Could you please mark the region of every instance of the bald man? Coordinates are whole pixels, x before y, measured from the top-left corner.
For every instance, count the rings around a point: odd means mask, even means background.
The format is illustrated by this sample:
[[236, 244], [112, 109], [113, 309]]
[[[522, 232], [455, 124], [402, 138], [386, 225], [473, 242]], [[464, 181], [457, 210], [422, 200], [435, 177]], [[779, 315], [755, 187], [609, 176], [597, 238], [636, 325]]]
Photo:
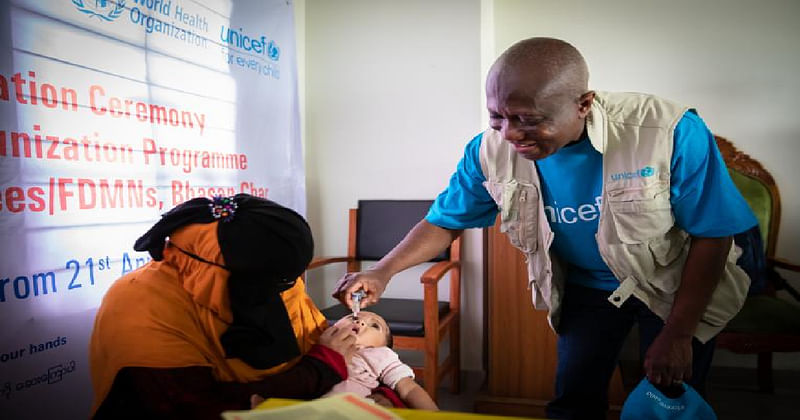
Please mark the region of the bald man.
[[558, 361], [555, 399], [547, 406], [549, 418], [605, 418], [608, 386], [621, 347], [633, 324], [638, 321], [645, 372], [651, 382], [662, 387], [687, 381], [702, 391], [713, 352], [713, 338], [743, 305], [750, 279], [736, 264], [739, 251], [731, 237], [758, 226], [755, 218], [729, 177], [711, 132], [692, 108], [648, 94], [596, 92], [588, 89], [589, 70], [580, 52], [565, 41], [548, 38], [532, 38], [518, 42], [502, 54], [492, 66], [486, 82], [486, 95], [491, 127], [471, 140], [446, 190], [439, 195], [425, 219], [419, 222], [397, 247], [368, 271], [348, 274], [340, 280], [334, 295], [349, 306], [352, 291], [365, 289], [364, 307], [376, 302], [394, 274], [435, 256], [466, 228], [492, 226], [499, 212], [501, 229], [526, 257], [534, 307], [548, 310], [550, 323], [558, 335]]

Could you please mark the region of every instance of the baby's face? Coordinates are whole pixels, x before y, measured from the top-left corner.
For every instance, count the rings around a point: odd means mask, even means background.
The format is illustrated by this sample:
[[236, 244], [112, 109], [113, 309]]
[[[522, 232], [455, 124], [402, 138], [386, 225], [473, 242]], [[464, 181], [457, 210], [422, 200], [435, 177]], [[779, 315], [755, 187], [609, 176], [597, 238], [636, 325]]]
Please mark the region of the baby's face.
[[387, 337], [389, 329], [384, 319], [375, 313], [365, 311], [361, 311], [356, 321], [352, 315], [345, 316], [333, 325], [338, 328], [351, 328], [356, 336], [356, 345], [358, 348], [371, 347], [379, 347], [387, 345]]

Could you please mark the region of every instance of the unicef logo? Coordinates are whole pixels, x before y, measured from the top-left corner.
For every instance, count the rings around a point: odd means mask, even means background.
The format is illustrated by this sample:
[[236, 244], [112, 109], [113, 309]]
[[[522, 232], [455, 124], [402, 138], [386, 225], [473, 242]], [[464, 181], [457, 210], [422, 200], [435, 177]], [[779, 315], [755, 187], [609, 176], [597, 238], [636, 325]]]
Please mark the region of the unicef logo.
[[649, 177], [654, 175], [655, 174], [655, 170], [654, 168], [650, 166], [646, 166], [640, 170], [640, 176], [643, 177]]
[[72, 2], [80, 12], [84, 13], [91, 17], [95, 16], [106, 21], [112, 21], [118, 18], [125, 9], [125, 0], [72, 0]]
[[273, 39], [268, 43], [267, 48], [267, 54], [270, 59], [274, 61], [278, 61], [280, 56], [280, 49]]

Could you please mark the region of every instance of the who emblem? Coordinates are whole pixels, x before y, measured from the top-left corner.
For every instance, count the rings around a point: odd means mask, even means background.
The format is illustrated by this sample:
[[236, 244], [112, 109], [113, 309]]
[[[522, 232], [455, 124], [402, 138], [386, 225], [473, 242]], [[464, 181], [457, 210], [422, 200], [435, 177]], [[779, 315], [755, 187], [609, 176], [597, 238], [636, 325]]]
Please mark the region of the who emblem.
[[125, 9], [125, 0], [71, 0], [79, 11], [91, 17], [97, 17], [106, 21], [112, 21], [118, 18]]

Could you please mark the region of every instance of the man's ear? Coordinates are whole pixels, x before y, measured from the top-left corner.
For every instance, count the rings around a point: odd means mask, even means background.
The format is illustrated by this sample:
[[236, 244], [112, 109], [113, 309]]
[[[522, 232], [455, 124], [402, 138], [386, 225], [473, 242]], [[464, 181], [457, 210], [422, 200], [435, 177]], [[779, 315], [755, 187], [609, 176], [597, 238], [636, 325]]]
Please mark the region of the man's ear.
[[579, 114], [580, 118], [585, 118], [590, 111], [595, 95], [595, 91], [589, 91], [580, 96], [578, 104], [579, 106]]

